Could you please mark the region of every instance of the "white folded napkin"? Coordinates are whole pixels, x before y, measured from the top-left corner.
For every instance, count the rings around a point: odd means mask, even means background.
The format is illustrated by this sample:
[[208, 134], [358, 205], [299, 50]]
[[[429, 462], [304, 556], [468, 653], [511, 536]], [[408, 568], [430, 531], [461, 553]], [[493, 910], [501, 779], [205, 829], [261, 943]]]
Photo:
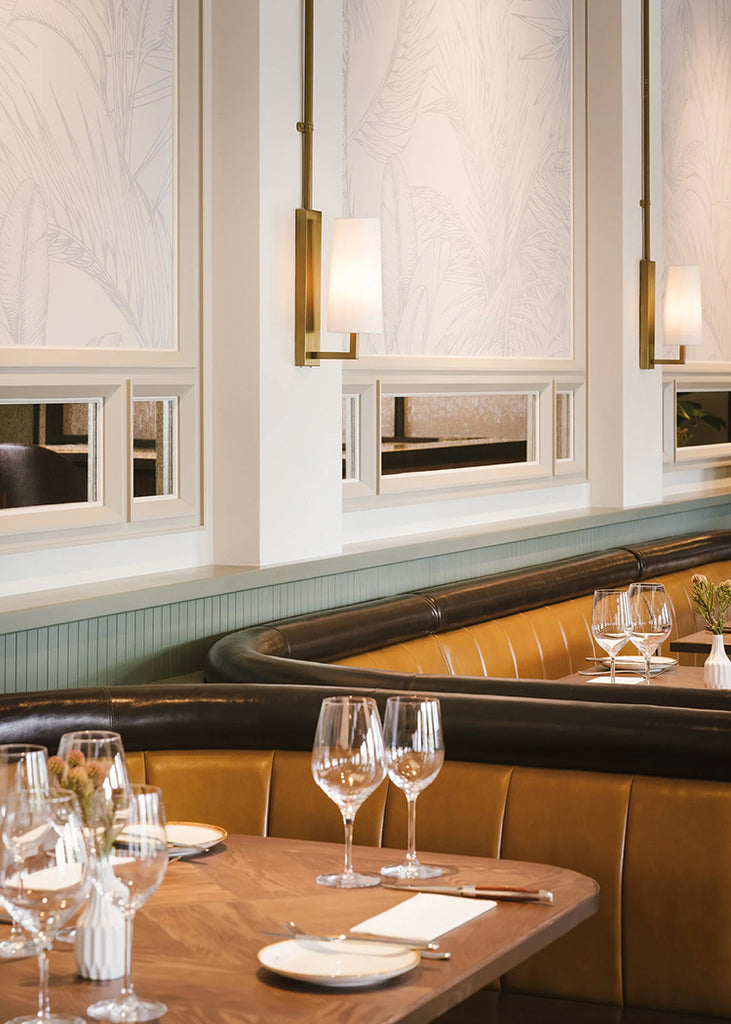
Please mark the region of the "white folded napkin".
[[430, 941], [491, 910], [497, 905], [495, 901], [482, 899], [472, 900], [448, 895], [420, 893], [386, 911], [361, 922], [351, 929], [352, 933], [371, 934], [393, 938], [409, 939], [415, 941]]

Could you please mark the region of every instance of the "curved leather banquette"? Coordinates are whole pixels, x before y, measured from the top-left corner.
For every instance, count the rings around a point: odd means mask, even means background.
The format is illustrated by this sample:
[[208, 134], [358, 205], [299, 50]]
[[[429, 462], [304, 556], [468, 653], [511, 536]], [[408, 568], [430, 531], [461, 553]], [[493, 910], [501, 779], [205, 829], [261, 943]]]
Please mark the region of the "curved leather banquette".
[[[731, 693], [654, 684], [651, 688], [556, 681], [587, 666], [586, 658], [605, 654], [594, 645], [591, 630], [592, 591], [601, 587], [625, 587], [637, 580], [663, 581], [673, 608], [673, 631], [669, 640], [702, 629], [689, 595], [691, 574], [701, 571], [717, 582], [731, 576], [731, 531], [717, 531], [611, 550], [310, 614], [253, 626], [220, 638], [209, 651], [204, 677], [211, 682], [265, 682], [427, 690], [590, 701], [731, 709]], [[680, 655], [685, 663], [702, 663], [703, 656]]]
[[[490, 1024], [621, 1024], [687, 1024], [731, 1018], [731, 901], [728, 897], [731, 850], [731, 754], [728, 711], [467, 694], [441, 694], [447, 760], [438, 778], [420, 797], [418, 849], [521, 859], [562, 865], [595, 878], [601, 886], [600, 909], [595, 916], [448, 1016], [449, 1021], [480, 1021]], [[0, 743], [25, 740], [43, 743], [53, 752], [62, 733], [77, 728], [110, 728], [121, 732], [135, 779], [162, 785], [170, 819], [214, 821], [232, 831], [342, 842], [340, 814], [312, 781], [309, 754], [321, 700], [339, 687], [255, 684], [147, 685], [0, 696]], [[356, 820], [356, 842], [403, 848], [406, 828], [404, 795], [385, 784], [365, 803]], [[392, 690], [370, 691], [382, 707]]]

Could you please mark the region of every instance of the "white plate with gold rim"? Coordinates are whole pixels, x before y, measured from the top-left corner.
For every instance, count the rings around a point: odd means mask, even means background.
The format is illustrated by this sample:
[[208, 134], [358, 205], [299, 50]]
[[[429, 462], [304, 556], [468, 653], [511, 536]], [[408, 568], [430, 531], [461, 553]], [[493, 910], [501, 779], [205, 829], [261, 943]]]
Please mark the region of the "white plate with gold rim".
[[270, 944], [258, 952], [258, 960], [263, 966], [279, 975], [311, 984], [332, 987], [356, 987], [377, 985], [411, 970], [420, 963], [419, 953], [404, 946], [392, 943], [361, 942], [354, 940], [320, 942], [312, 940], [292, 939]]
[[201, 823], [173, 821], [166, 824], [166, 831], [168, 843], [168, 852], [170, 857], [190, 857], [199, 855], [208, 851], [226, 839], [227, 831], [220, 827]]

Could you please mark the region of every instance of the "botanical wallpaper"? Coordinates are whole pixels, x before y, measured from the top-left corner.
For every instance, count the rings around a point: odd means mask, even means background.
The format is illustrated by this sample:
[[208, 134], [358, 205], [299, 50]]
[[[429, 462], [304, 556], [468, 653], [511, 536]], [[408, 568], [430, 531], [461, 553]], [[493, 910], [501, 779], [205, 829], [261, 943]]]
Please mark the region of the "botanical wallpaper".
[[688, 350], [688, 360], [731, 361], [731, 2], [727, 0], [661, 0], [662, 43], [663, 244], [665, 264], [700, 264], [703, 318], [703, 347]]
[[173, 142], [175, 17], [172, 0], [0, 0], [0, 345], [156, 349], [173, 348]]
[[564, 358], [571, 357], [571, 201], [572, 197], [571, 0], [344, 0], [345, 129], [345, 204], [348, 215], [381, 217], [384, 267], [384, 336], [363, 336], [363, 351], [395, 355], [471, 357]]

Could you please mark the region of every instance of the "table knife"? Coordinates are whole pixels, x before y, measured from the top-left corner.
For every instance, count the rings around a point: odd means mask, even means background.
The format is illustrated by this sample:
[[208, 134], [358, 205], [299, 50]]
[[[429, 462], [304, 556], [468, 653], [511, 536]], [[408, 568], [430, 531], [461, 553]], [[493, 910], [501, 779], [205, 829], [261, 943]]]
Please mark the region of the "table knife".
[[442, 894], [473, 898], [482, 898], [507, 901], [549, 904], [553, 902], [553, 893], [543, 889], [535, 889], [506, 886], [487, 886], [466, 884], [450, 886], [433, 886], [402, 885], [380, 881], [382, 887], [403, 892], [418, 892]]

